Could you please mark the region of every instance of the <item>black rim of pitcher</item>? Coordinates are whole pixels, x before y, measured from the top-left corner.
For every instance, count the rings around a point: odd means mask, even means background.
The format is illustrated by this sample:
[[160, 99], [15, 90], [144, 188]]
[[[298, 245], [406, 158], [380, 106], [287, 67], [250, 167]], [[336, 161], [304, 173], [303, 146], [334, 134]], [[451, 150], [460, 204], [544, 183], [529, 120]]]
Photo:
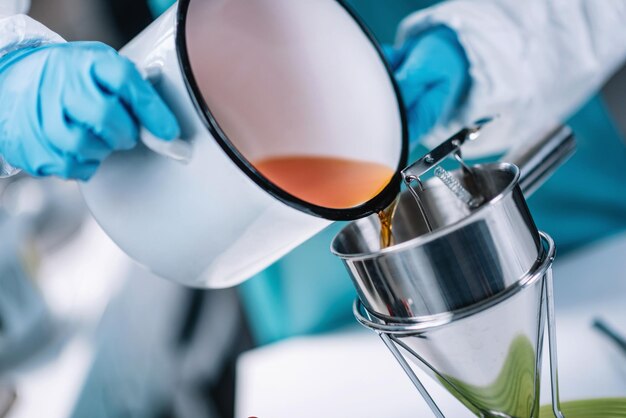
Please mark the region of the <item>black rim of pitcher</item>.
[[402, 181], [401, 171], [407, 165], [408, 155], [408, 127], [406, 113], [399, 88], [393, 75], [393, 71], [386, 60], [382, 48], [369, 29], [355, 11], [343, 0], [335, 0], [354, 20], [375, 48], [384, 64], [388, 75], [394, 89], [402, 126], [402, 148], [400, 152], [399, 162], [394, 175], [387, 185], [375, 197], [360, 205], [349, 208], [331, 208], [314, 205], [283, 190], [265, 177], [245, 158], [228, 138], [225, 132], [220, 128], [219, 124], [203, 98], [193, 73], [187, 49], [186, 34], [186, 18], [191, 0], [179, 0], [177, 15], [177, 23], [176, 44], [179, 63], [182, 69], [184, 81], [196, 108], [202, 116], [202, 121], [220, 146], [237, 166], [260, 187], [274, 197], [297, 210], [316, 216], [331, 220], [352, 220], [364, 217], [380, 211], [389, 206], [399, 193]]

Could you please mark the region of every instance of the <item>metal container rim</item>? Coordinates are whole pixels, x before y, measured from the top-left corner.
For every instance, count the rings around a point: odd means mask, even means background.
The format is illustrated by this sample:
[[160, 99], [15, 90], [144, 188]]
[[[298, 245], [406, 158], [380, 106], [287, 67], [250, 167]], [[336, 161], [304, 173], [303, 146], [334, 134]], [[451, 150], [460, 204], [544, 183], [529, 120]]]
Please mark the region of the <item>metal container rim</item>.
[[518, 185], [520, 174], [520, 170], [515, 164], [504, 162], [498, 162], [494, 163], [480, 164], [473, 167], [494, 169], [502, 171], [511, 171], [513, 174], [513, 178], [505, 188], [496, 196], [478, 208], [462, 219], [433, 232], [418, 236], [409, 240], [372, 252], [348, 254], [335, 250], [337, 239], [341, 235], [354, 223], [361, 220], [351, 221], [348, 225], [342, 228], [333, 239], [331, 243], [330, 249], [333, 254], [344, 260], [357, 261], [370, 259], [414, 247], [422, 246], [449, 234], [451, 230], [459, 229], [471, 223], [483, 213], [494, 207], [514, 190]]
[[[382, 320], [373, 313], [369, 312], [358, 297], [353, 304], [353, 313], [360, 324], [376, 332], [394, 335], [410, 335], [417, 334], [446, 326], [461, 319], [474, 315], [514, 296], [526, 288], [531, 286], [544, 277], [552, 266], [556, 253], [556, 247], [552, 238], [547, 233], [539, 232], [542, 242], [542, 251], [540, 259], [533, 269], [514, 284], [499, 293], [476, 304], [450, 312], [411, 318], [397, 318], [398, 322], [390, 322]], [[366, 315], [377, 320], [368, 319]]]

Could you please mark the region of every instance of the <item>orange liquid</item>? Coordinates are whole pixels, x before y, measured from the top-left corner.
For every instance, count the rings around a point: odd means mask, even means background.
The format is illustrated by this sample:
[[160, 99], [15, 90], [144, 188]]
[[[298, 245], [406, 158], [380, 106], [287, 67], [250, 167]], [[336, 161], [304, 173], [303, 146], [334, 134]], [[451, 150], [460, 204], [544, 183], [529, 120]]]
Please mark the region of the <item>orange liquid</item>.
[[399, 202], [399, 198], [397, 196], [393, 203], [385, 209], [379, 212], [378, 213], [380, 224], [380, 244], [381, 248], [386, 248], [391, 246], [395, 244], [395, 241], [393, 235], [392, 225], [393, 217], [395, 213], [397, 206]]
[[326, 157], [302, 156], [286, 156], [269, 158], [253, 162], [254, 167], [274, 184], [290, 194], [309, 203], [319, 206], [336, 209], [344, 209], [354, 207], [364, 203], [376, 196], [389, 182], [394, 174], [394, 170], [382, 164], [363, 161]]

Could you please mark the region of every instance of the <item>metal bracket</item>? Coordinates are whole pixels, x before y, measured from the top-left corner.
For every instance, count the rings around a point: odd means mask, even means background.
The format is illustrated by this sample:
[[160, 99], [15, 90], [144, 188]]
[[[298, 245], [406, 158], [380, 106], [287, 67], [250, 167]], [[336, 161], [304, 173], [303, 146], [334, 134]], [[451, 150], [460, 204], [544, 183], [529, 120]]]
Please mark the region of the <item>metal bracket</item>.
[[420, 177], [438, 165], [444, 160], [450, 156], [455, 156], [456, 159], [460, 158], [460, 147], [468, 141], [472, 141], [478, 137], [483, 126], [491, 121], [493, 118], [485, 118], [475, 122], [472, 126], [464, 128], [442, 143], [433, 149], [427, 154], [409, 166], [404, 169], [401, 173], [404, 180], [407, 184], [420, 179]]
[[[373, 317], [357, 297], [353, 307], [353, 312], [358, 322], [367, 328], [376, 332], [399, 363], [431, 410], [435, 417], [441, 418], [445, 417], [412, 368], [396, 344], [395, 336], [410, 335], [426, 330], [430, 327], [444, 325], [455, 319], [449, 315], [433, 318], [432, 322], [398, 323], [389, 323], [377, 317]], [[554, 302], [553, 277], [551, 267], [554, 257], [554, 245], [548, 236], [544, 234], [544, 239], [549, 240], [551, 249], [545, 256], [545, 271], [539, 272], [543, 276], [538, 280], [542, 280], [542, 298], [546, 304], [546, 316], [540, 315], [540, 321], [547, 321], [550, 369], [550, 377], [553, 415], [557, 418], [566, 418], [562, 412], [560, 402], [558, 376], [558, 358], [556, 338], [556, 316]], [[430, 367], [422, 358], [409, 350], [408, 352], [426, 367]], [[545, 334], [545, 328], [541, 335]]]

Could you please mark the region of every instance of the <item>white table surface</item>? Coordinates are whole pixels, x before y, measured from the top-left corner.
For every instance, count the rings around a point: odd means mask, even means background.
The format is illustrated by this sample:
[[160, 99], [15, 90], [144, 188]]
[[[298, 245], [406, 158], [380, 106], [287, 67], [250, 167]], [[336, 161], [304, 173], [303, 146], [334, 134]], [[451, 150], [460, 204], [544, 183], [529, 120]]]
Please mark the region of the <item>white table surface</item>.
[[[342, 417], [376, 418], [387, 417], [402, 418], [431, 416], [429, 411], [404, 373], [376, 335], [366, 330], [352, 330], [332, 335], [294, 339], [252, 351], [243, 355], [238, 363], [237, 417], [297, 418]], [[566, 400], [596, 397], [626, 396], [626, 354], [619, 352], [607, 339], [591, 328], [592, 318], [600, 316], [626, 336], [626, 234], [563, 257], [557, 257], [554, 268], [561, 399]], [[420, 373], [446, 415], [458, 418], [472, 416], [453, 398], [428, 377]], [[542, 403], [549, 402], [548, 358], [545, 354], [542, 384]]]

